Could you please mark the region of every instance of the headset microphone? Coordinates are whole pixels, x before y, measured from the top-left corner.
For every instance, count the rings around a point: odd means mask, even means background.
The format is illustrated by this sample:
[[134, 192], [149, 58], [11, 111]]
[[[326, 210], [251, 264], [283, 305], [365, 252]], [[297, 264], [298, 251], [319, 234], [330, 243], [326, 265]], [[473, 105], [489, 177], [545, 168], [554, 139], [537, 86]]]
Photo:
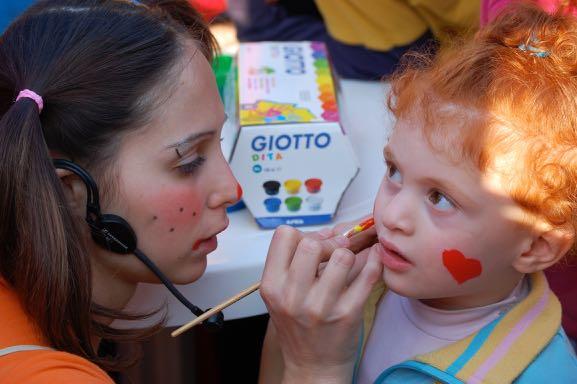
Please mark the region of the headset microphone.
[[[77, 164], [65, 159], [53, 159], [54, 168], [64, 169], [72, 172], [78, 176], [84, 183], [87, 189], [87, 210], [86, 221], [90, 227], [93, 240], [102, 247], [112, 252], [120, 254], [128, 254], [132, 253], [153, 272], [162, 283], [172, 294], [177, 299], [195, 315], [200, 316], [205, 312], [187, 300], [149, 258], [137, 248], [137, 238], [135, 233], [128, 222], [120, 216], [111, 214], [102, 214], [100, 210], [98, 187], [88, 172]], [[223, 325], [225, 319], [221, 311], [206, 320], [203, 324], [219, 327]]]

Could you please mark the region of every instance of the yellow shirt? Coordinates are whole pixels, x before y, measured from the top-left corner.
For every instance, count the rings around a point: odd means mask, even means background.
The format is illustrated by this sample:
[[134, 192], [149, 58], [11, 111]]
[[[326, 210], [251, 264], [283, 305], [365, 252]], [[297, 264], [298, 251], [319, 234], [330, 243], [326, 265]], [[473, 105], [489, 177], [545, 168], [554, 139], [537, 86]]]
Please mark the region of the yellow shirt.
[[360, 45], [373, 50], [386, 51], [394, 47], [407, 45], [420, 37], [429, 29], [441, 40], [454, 33], [462, 34], [476, 29], [478, 25], [480, 6], [479, 0], [316, 0], [317, 5], [324, 18], [327, 28], [332, 37], [341, 42], [353, 45]]

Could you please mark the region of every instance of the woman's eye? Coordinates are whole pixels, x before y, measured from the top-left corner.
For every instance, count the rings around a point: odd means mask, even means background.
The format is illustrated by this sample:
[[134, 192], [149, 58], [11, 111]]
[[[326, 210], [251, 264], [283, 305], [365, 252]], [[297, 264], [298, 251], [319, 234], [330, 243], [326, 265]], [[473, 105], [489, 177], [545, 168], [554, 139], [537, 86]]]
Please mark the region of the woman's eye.
[[387, 178], [393, 182], [398, 184], [402, 182], [402, 179], [399, 171], [396, 166], [392, 163], [388, 162], [386, 162], [387, 168]]
[[434, 190], [435, 191], [431, 191], [428, 197], [429, 200], [437, 210], [447, 210], [451, 209], [455, 207], [455, 204], [448, 198], [442, 193]]
[[179, 171], [183, 173], [184, 174], [191, 174], [195, 172], [206, 160], [203, 156], [199, 156], [192, 161], [178, 166]]

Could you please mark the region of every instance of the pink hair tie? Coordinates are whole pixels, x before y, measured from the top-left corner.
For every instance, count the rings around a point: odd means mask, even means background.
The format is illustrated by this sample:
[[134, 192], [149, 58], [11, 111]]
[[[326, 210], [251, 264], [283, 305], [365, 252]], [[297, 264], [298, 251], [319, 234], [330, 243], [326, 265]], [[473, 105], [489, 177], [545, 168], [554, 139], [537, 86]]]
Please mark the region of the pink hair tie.
[[29, 98], [35, 101], [39, 109], [40, 114], [43, 108], [43, 98], [33, 91], [28, 89], [23, 89], [25, 90], [20, 91], [16, 99], [16, 103], [19, 99], [24, 98]]

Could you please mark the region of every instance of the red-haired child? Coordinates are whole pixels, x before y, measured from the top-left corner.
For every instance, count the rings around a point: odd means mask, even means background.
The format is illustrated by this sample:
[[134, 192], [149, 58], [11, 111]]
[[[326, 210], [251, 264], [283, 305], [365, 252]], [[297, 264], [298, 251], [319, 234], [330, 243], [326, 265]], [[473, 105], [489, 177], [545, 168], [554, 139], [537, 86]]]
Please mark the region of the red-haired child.
[[[355, 383], [577, 383], [577, 359], [561, 324], [561, 306], [542, 271], [566, 257], [573, 257], [577, 223], [577, 46], [577, 18], [561, 13], [552, 15], [531, 4], [518, 4], [506, 8], [471, 40], [445, 48], [435, 59], [420, 58], [393, 79], [389, 105], [397, 120], [384, 153], [387, 170], [375, 201], [373, 216], [379, 242], [356, 257], [378, 255], [384, 266], [382, 282], [366, 302], [362, 336], [354, 376]], [[262, 377], [273, 378], [264, 364]]]

